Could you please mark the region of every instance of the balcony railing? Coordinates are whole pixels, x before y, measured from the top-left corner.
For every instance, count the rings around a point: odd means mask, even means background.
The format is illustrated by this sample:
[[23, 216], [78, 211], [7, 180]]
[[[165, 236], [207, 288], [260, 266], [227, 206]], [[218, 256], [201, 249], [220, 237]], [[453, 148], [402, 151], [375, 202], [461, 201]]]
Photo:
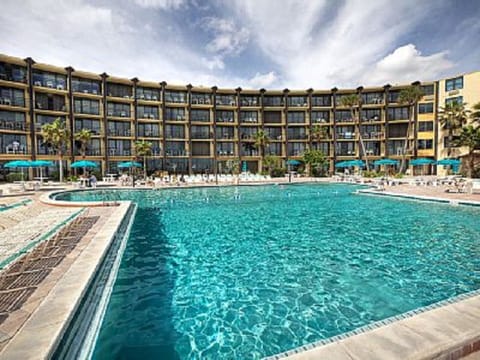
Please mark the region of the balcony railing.
[[4, 147], [5, 148], [0, 148], [0, 151], [4, 154], [16, 154], [20, 155], [29, 154], [28, 149], [26, 144], [18, 143], [11, 143]]
[[192, 132], [192, 139], [208, 139], [212, 138], [212, 137], [210, 133], [202, 132]]
[[345, 132], [341, 133], [337, 133], [336, 135], [337, 139], [355, 139], [355, 135], [357, 135], [353, 132]]
[[25, 122], [15, 121], [6, 121], [0, 120], [0, 129], [8, 130], [25, 131], [26, 131], [26, 124]]
[[108, 136], [113, 136], [130, 137], [131, 135], [131, 130], [127, 129], [109, 129], [107, 133], [108, 133]]
[[14, 96], [12, 97], [0, 97], [0, 105], [16, 106], [25, 107], [25, 100], [23, 96]]
[[108, 151], [110, 156], [130, 156], [131, 154], [131, 150], [129, 149], [123, 149], [113, 148], [109, 148]]

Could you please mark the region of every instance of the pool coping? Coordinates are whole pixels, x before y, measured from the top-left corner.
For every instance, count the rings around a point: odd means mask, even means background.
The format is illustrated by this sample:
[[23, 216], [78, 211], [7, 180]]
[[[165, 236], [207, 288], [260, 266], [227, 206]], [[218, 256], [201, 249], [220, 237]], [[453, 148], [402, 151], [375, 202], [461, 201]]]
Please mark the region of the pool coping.
[[64, 334], [100, 265], [103, 260], [110, 245], [116, 237], [118, 229], [124, 220], [131, 205], [131, 201], [121, 201], [108, 218], [103, 226], [94, 236], [86, 247], [64, 275], [59, 280], [19, 331], [6, 346], [0, 354], [0, 358], [13, 359], [43, 359], [50, 358]]

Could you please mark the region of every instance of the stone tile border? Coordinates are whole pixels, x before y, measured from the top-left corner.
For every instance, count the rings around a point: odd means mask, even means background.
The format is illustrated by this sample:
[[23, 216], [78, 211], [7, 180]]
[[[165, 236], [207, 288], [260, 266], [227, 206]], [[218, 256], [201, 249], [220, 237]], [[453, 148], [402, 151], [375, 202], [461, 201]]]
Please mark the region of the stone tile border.
[[0, 355], [1, 359], [42, 359], [49, 358], [62, 337], [75, 312], [78, 307], [110, 245], [131, 204], [130, 202], [124, 201], [116, 207], [101, 229], [96, 234], [77, 259], [49, 293], [16, 336], [11, 340]]
[[20, 206], [23, 205], [25, 205], [31, 202], [32, 202], [32, 200], [27, 198], [20, 201], [7, 204], [4, 206], [0, 207], [0, 212], [6, 211]]
[[356, 190], [357, 195], [358, 194], [389, 197], [396, 198], [408, 199], [409, 200], [426, 201], [456, 205], [480, 206], [480, 201], [470, 200], [466, 200], [454, 199], [438, 197], [418, 195], [405, 194], [385, 191], [379, 191], [371, 189]]

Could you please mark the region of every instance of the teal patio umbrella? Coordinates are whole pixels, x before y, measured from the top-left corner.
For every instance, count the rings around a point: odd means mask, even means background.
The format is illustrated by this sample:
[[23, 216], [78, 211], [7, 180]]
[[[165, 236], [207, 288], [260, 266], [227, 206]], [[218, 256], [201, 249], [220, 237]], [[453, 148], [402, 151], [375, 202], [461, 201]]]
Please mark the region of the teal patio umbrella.
[[293, 159], [291, 159], [287, 161], [287, 165], [297, 166], [301, 164], [301, 162], [297, 160]]
[[4, 164], [4, 167], [7, 168], [21, 168], [22, 176], [22, 181], [24, 181], [24, 174], [23, 170], [24, 168], [28, 168], [32, 166], [30, 161], [22, 160], [18, 160], [14, 161], [11, 161]]
[[245, 161], [243, 161], [242, 166], [242, 172], [246, 172], [248, 171], [247, 162]]
[[345, 168], [349, 166], [347, 163], [347, 161], [342, 161], [335, 164], [336, 169], [337, 168]]
[[449, 158], [445, 159], [443, 159], [436, 162], [437, 165], [447, 166], [451, 166], [453, 171], [456, 173], [457, 173], [461, 164], [461, 160], [457, 159]]
[[120, 168], [131, 168], [135, 167], [139, 168], [143, 167], [141, 166], [143, 165], [137, 162], [130, 161], [128, 162], [123, 162], [118, 164], [117, 167]]
[[374, 165], [376, 166], [389, 165], [395, 165], [395, 166], [399, 164], [399, 162], [398, 160], [390, 159], [386, 158], [388, 159], [382, 159], [374, 161]]
[[98, 166], [98, 164], [94, 162], [86, 160], [80, 160], [82, 161], [77, 161], [71, 164], [70, 168], [97, 168]]
[[426, 165], [430, 165], [435, 164], [435, 161], [431, 159], [425, 158], [418, 158], [410, 161], [410, 165], [413, 166], [422, 166], [422, 175], [424, 175], [424, 170]]

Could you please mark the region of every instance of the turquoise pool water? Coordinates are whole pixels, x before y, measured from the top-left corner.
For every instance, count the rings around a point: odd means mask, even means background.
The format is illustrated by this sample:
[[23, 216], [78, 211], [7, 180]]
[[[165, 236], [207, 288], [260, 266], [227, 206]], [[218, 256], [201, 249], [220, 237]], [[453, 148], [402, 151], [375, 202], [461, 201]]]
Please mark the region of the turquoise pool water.
[[343, 333], [363, 325], [480, 288], [480, 209], [431, 203], [354, 195], [352, 185], [310, 185], [182, 189], [155, 191], [103, 191], [67, 193], [58, 197], [67, 200], [111, 200], [129, 199], [138, 203], [139, 208], [95, 349], [94, 359], [196, 359], [200, 358], [255, 359], [285, 351], [301, 345]]

